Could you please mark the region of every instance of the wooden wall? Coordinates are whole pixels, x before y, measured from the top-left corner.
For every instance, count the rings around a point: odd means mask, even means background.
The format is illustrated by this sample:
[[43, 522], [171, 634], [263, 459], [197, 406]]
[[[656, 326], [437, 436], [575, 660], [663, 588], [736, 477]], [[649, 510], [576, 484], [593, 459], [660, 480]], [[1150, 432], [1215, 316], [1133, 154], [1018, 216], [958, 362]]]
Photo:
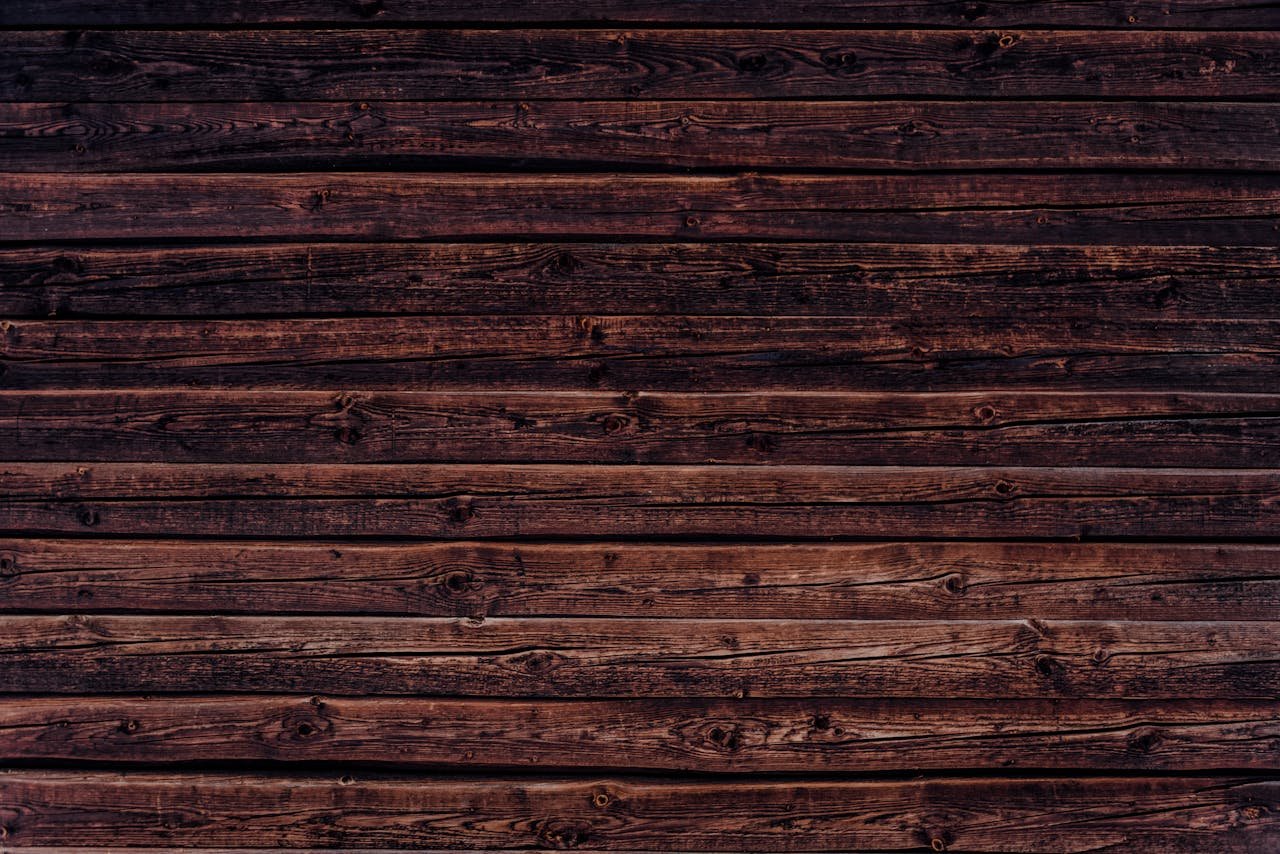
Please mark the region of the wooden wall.
[[711, 851], [1276, 852], [1280, 842], [1280, 5], [1259, 0], [168, 0], [2, 0], [0, 26], [0, 850], [343, 848]]

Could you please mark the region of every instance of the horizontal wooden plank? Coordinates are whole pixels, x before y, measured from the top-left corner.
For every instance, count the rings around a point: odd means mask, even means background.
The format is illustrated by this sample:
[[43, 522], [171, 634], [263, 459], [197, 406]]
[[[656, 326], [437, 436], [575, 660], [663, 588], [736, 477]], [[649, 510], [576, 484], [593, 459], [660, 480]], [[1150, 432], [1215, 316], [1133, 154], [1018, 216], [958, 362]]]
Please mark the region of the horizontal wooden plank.
[[941, 391], [1005, 388], [1103, 391], [1107, 389], [1272, 392], [1280, 360], [1280, 319], [1214, 319], [1100, 320], [1084, 318], [913, 317], [894, 321], [857, 317], [491, 315], [229, 320], [16, 320], [0, 326], [0, 387], [12, 390], [179, 387], [280, 389], [461, 390]]
[[21, 770], [3, 772], [9, 843], [151, 845], [182, 841], [185, 845], [335, 846], [501, 848], [577, 848], [742, 851], [909, 851], [950, 849], [969, 852], [1078, 852], [1082, 851], [1183, 852], [1253, 852], [1264, 850], [1280, 828], [1276, 805], [1280, 782], [1265, 778], [918, 779], [907, 781], [684, 781], [601, 778], [580, 780], [238, 776]]
[[1280, 168], [1280, 105], [1247, 103], [845, 102], [742, 101], [687, 102], [585, 102], [349, 103], [159, 104], [0, 104], [0, 168], [9, 171], [156, 171], [190, 169], [330, 170], [334, 168], [424, 168], [483, 162], [499, 167], [729, 167], [829, 169], [1032, 169], [1101, 168], [1234, 170]]
[[196, 316], [392, 314], [536, 314], [554, 310], [567, 313], [841, 315], [884, 318], [983, 316], [1015, 319], [1043, 315], [1115, 320], [1276, 318], [1280, 273], [1280, 246], [1031, 246], [896, 244], [587, 243], [567, 241], [542, 244], [303, 244], [138, 248], [23, 248], [0, 253], [0, 313], [11, 319], [26, 316]]
[[543, 543], [320, 544], [0, 539], [0, 611], [57, 612], [165, 612], [347, 614], [496, 617], [500, 616], [701, 617], [729, 614], [744, 618], [901, 619], [991, 619], [1274, 620], [1280, 606], [1280, 547], [1262, 545], [971, 543], [959, 542], [796, 545], [549, 544]]
[[1280, 697], [1279, 624], [1273, 621], [1208, 622], [740, 620], [736, 619], [468, 618], [117, 616], [75, 614], [68, 616], [0, 616], [0, 684], [5, 692], [82, 693], [238, 692], [537, 697], [882, 697], [1191, 699]]
[[9, 697], [0, 706], [0, 757], [7, 761], [128, 762], [132, 763], [341, 761], [459, 769], [514, 767], [546, 769], [786, 773], [811, 773], [1002, 768], [1216, 771], [1226, 768], [1272, 771], [1280, 757], [1280, 708], [1272, 701], [1183, 701], [895, 700], [735, 700], [511, 701], [393, 698], [268, 697], [249, 695], [166, 698], [106, 697]]
[[708, 3], [703, 0], [526, 0], [517, 4], [502, 0], [403, 0], [392, 3], [362, 0], [173, 0], [161, 4], [148, 0], [9, 0], [0, 7], [0, 26], [70, 26], [107, 25], [128, 26], [286, 23], [359, 24], [466, 22], [527, 23], [632, 22], [636, 23], [749, 24], [919, 25], [949, 27], [1032, 26], [1086, 26], [1136, 28], [1264, 28], [1280, 26], [1280, 15], [1273, 4], [1259, 0], [1245, 0], [1227, 5], [1218, 0], [1100, 0], [1088, 3], [1053, 1], [1029, 3], [961, 2], [950, 0], [794, 0], [783, 5], [771, 0], [742, 0], [732, 3]]
[[854, 242], [1161, 245], [1275, 245], [1280, 229], [1280, 175], [988, 174], [791, 176], [447, 175], [356, 173], [269, 175], [151, 174], [139, 175], [39, 174], [0, 174], [0, 240], [11, 242], [228, 238], [406, 240], [458, 237], [533, 239], [601, 235], [610, 239], [787, 239]]
[[787, 467], [779, 466], [468, 466], [66, 464], [6, 463], [0, 473], [0, 488], [8, 499], [0, 508], [0, 531], [15, 535], [55, 533], [156, 536], [325, 537], [405, 536], [441, 538], [663, 536], [927, 538], [1266, 538], [1280, 536], [1280, 475], [1275, 470]]
[[1100, 0], [1084, 3], [1055, 0], [1034, 3], [962, 2], [950, 0], [794, 0], [783, 5], [771, 0], [739, 0], [733, 3], [708, 3], [703, 0], [526, 0], [517, 4], [502, 0], [399, 0], [394, 3], [358, 0], [169, 0], [161, 4], [148, 0], [9, 0], [0, 7], [0, 26], [116, 25], [120, 26], [288, 23], [355, 24], [467, 22], [526, 23], [633, 22], [637, 23], [746, 24], [922, 25], [947, 27], [998, 26], [1088, 26], [1134, 28], [1263, 28], [1280, 26], [1280, 15], [1273, 4], [1259, 0], [1244, 0], [1227, 5], [1218, 0]]
[[[637, 30], [611, 29], [449, 30], [445, 29], [12, 31], [0, 33], [0, 99], [11, 101], [155, 101], [256, 100], [689, 98], [1034, 97], [1274, 97], [1280, 94], [1280, 31], [1194, 32], [849, 30]], [[505, 108], [498, 122], [520, 120]]]
[[0, 434], [7, 442], [2, 457], [11, 461], [262, 462], [267, 463], [556, 462], [678, 464], [966, 465], [1280, 467], [1280, 394], [1100, 392], [846, 393], [820, 392], [680, 393], [540, 392], [264, 392], [169, 390], [0, 392]]

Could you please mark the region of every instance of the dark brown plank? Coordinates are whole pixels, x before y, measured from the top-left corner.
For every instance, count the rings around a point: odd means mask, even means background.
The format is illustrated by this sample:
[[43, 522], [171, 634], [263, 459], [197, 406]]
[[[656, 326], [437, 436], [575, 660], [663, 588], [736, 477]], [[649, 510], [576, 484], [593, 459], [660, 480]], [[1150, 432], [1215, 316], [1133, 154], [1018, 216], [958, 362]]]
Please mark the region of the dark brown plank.
[[167, 698], [101, 697], [10, 697], [0, 704], [0, 756], [6, 761], [130, 762], [329, 761], [338, 756], [346, 763], [391, 763], [405, 767], [572, 769], [604, 771], [617, 767], [653, 771], [809, 773], [1002, 768], [1216, 771], [1227, 768], [1270, 771], [1280, 759], [1280, 708], [1272, 701], [1179, 701], [899, 700], [740, 700], [508, 701], [396, 698], [265, 697], [252, 695]]
[[769, 0], [741, 0], [731, 3], [709, 3], [702, 0], [499, 0], [198, 0], [8, 0], [0, 6], [0, 25], [53, 26], [117, 25], [121, 26], [286, 23], [365, 24], [463, 22], [525, 23], [633, 22], [637, 23], [744, 24], [830, 24], [842, 26], [917, 25], [950, 27], [1037, 26], [1088, 26], [1134, 28], [1263, 28], [1280, 26], [1280, 14], [1273, 3], [1257, 0], [1224, 3], [1220, 0], [1125, 0], [1014, 2], [969, 2], [965, 0], [792, 0], [784, 4]]
[[677, 464], [740, 463], [873, 465], [1208, 466], [1241, 468], [1280, 467], [1280, 394], [1100, 392], [846, 393], [751, 392], [747, 393], [472, 392], [263, 392], [168, 390], [0, 392], [0, 436], [6, 443], [2, 456], [9, 461], [268, 462], [464, 462], [557, 462]]
[[0, 168], [10, 171], [160, 171], [178, 169], [330, 170], [336, 167], [423, 168], [482, 162], [499, 167], [736, 167], [830, 169], [1027, 169], [1106, 168], [1231, 170], [1280, 168], [1280, 105], [1240, 103], [1057, 103], [989, 102], [959, 103], [729, 101], [725, 102], [588, 102], [397, 104], [357, 103], [0, 105]]
[[1273, 621], [1211, 622], [727, 620], [716, 619], [260, 617], [72, 616], [0, 616], [0, 684], [6, 692], [60, 693], [255, 692], [517, 697], [955, 697], [960, 698], [1273, 699], [1280, 695], [1279, 624]]
[[1133, 389], [1273, 392], [1280, 359], [1280, 319], [1110, 320], [1056, 318], [915, 317], [893, 321], [856, 317], [630, 316], [506, 315], [498, 316], [227, 320], [17, 320], [0, 325], [0, 388], [11, 389], [198, 387], [288, 389], [590, 390], [946, 391], [1003, 388], [1075, 390]]
[[912, 543], [805, 545], [499, 544], [480, 542], [425, 544], [314, 544], [0, 540], [0, 610], [58, 612], [344, 613], [407, 616], [499, 616], [702, 617], [723, 613], [745, 618], [901, 619], [994, 619], [1273, 620], [1280, 609], [1280, 548], [1274, 546], [1165, 544]]
[[[336, 100], [665, 98], [1058, 97], [1275, 97], [1280, 94], [1280, 31], [1194, 32], [851, 30], [554, 30], [347, 29], [343, 30], [203, 30], [0, 31], [0, 99], [12, 101], [245, 101]], [[519, 114], [504, 106], [485, 123], [520, 121]]]
[[226, 774], [128, 773], [20, 770], [3, 772], [3, 786], [12, 807], [8, 842], [16, 844], [195, 845], [236, 845], [252, 838], [258, 845], [498, 848], [575, 848], [748, 851], [909, 851], [949, 849], [972, 852], [1204, 852], [1254, 852], [1265, 850], [1280, 828], [1275, 805], [1280, 783], [1264, 778], [929, 779], [855, 782], [817, 780], [717, 782], [605, 778], [581, 780], [343, 776], [280, 778]]
[[13, 249], [0, 254], [0, 313], [11, 319], [26, 316], [200, 316], [390, 314], [510, 314], [544, 313], [834, 315], [877, 317], [1086, 317], [1098, 320], [1275, 318], [1280, 287], [1280, 247], [1265, 247], [862, 244], [655, 244], [558, 242], [546, 244], [294, 244], [112, 249], [99, 247]]
[[0, 489], [8, 499], [0, 508], [0, 531], [21, 536], [26, 532], [153, 536], [330, 537], [403, 536], [443, 538], [620, 536], [835, 537], [1009, 538], [1274, 537], [1280, 534], [1280, 477], [1275, 470], [781, 467], [755, 466], [451, 466], [72, 464], [6, 463], [0, 473]]
[[771, 176], [473, 175], [419, 175], [379, 173], [292, 175], [210, 175], [198, 174], [79, 175], [0, 174], [0, 241], [19, 241], [199, 238], [412, 240], [449, 237], [536, 238], [605, 235], [609, 238], [714, 239], [795, 239], [811, 241], [1113, 244], [1118, 245], [1275, 245], [1280, 231], [1280, 175], [1030, 174]]

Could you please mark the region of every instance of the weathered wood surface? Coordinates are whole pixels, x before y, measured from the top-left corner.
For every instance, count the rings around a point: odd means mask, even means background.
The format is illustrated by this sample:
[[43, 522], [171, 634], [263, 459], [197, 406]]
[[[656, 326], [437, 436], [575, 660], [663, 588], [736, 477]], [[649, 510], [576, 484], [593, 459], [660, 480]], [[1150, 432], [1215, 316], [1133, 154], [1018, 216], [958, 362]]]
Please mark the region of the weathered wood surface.
[[1257, 0], [1224, 3], [1220, 0], [1042, 0], [1026, 2], [951, 0], [778, 0], [739, 0], [733, 3], [711, 3], [704, 0], [526, 0], [517, 4], [501, 0], [165, 0], [9, 0], [0, 7], [0, 26], [169, 25], [192, 26], [297, 23], [357, 26], [391, 23], [485, 22], [490, 24], [623, 22], [691, 24], [751, 24], [767, 26], [817, 24], [848, 26], [886, 25], [903, 26], [917, 25], [960, 28], [1006, 26], [1114, 27], [1123, 29], [1174, 28], [1209, 29], [1280, 27], [1280, 17], [1273, 3]]
[[1201, 777], [988, 780], [969, 778], [934, 780], [839, 782], [819, 780], [712, 782], [627, 779], [412, 778], [349, 776], [267, 778], [241, 775], [210, 775], [196, 781], [177, 774], [22, 770], [3, 773], [3, 787], [27, 806], [9, 821], [8, 841], [18, 844], [162, 845], [176, 841], [207, 845], [232, 845], [247, 835], [273, 846], [481, 847], [651, 849], [657, 846], [725, 851], [846, 850], [1077, 851], [1195, 852], [1207, 844], [1222, 852], [1263, 851], [1280, 831], [1275, 807], [1280, 784], [1271, 778]]
[[0, 617], [0, 684], [9, 692], [85, 693], [204, 692], [230, 685], [241, 691], [511, 697], [753, 697], [1170, 698], [1274, 698], [1280, 695], [1280, 664], [1274, 654], [1280, 631], [1275, 621], [1195, 622], [816, 620], [529, 618], [327, 618], [321, 635], [312, 617], [42, 615]]
[[0, 472], [0, 487], [8, 497], [0, 509], [0, 532], [147, 536], [332, 537], [396, 536], [442, 538], [620, 536], [707, 537], [894, 538], [906, 531], [920, 538], [1274, 538], [1280, 530], [1280, 474], [1273, 470], [1065, 468], [908, 468], [733, 466], [677, 467], [417, 465], [227, 465], [7, 463]]
[[1280, 236], [1280, 175], [1260, 173], [1243, 175], [1041, 174], [1013, 176], [989, 173], [922, 175], [769, 175], [705, 176], [422, 174], [348, 173], [259, 175], [187, 174], [0, 174], [0, 242], [193, 239], [414, 240], [445, 238], [571, 238], [583, 235], [689, 241], [730, 239], [930, 243], [1237, 245], [1274, 247]]
[[527, 768], [599, 772], [621, 767], [650, 771], [805, 773], [897, 771], [908, 761], [914, 769], [944, 771], [972, 768], [1157, 771], [1272, 770], [1280, 756], [1280, 710], [1272, 701], [1217, 701], [1005, 700], [996, 708], [987, 700], [931, 699], [899, 700], [675, 700], [502, 701], [461, 699], [230, 696], [175, 697], [83, 697], [69, 705], [66, 696], [11, 697], [0, 704], [0, 757], [7, 761], [50, 761], [160, 763], [180, 761], [325, 762], [339, 755], [344, 763], [379, 763], [407, 767], [463, 769]]
[[0, 849], [9, 852], [330, 850], [947, 851], [1042, 854], [1271, 852], [1280, 839], [1280, 86], [1280, 4], [1207, 0], [581, 0], [0, 0], [0, 765]]
[[260, 614], [364, 614], [491, 617], [505, 616], [700, 617], [717, 614], [766, 619], [1028, 619], [1273, 620], [1280, 607], [1280, 547], [1266, 545], [1106, 544], [923, 542], [820, 544], [573, 544], [472, 542], [401, 544], [337, 542], [322, 544], [0, 539], [0, 610], [16, 612], [206, 612]]
[[1273, 103], [1144, 103], [677, 101], [472, 102], [431, 104], [359, 102], [337, 103], [165, 104], [0, 104], [0, 169], [23, 172], [120, 172], [202, 168], [225, 170], [446, 167], [481, 162], [501, 168], [599, 166], [613, 168], [680, 167], [822, 169], [1272, 169], [1280, 168], [1280, 107]]
[[153, 388], [158, 387], [288, 389], [595, 390], [748, 391], [942, 391], [1008, 388], [1183, 390], [1272, 393], [1280, 363], [1280, 319], [1094, 321], [1090, 319], [1028, 319], [1015, 325], [998, 318], [912, 318], [894, 322], [850, 317], [503, 315], [499, 316], [227, 320], [8, 320], [0, 330], [0, 389]]
[[[601, 98], [848, 98], [897, 96], [1151, 98], [1166, 97], [1273, 98], [1280, 93], [1280, 31], [1192, 32], [853, 30], [511, 30], [369, 30], [77, 31], [0, 31], [0, 97], [10, 101], [288, 101], [293, 100], [547, 98], [566, 100]], [[508, 107], [502, 121], [514, 120]]]
[[0, 392], [0, 437], [10, 442], [6, 456], [10, 461], [265, 462], [323, 463], [524, 462], [690, 464], [732, 463], [747, 464], [967, 465], [1280, 467], [1280, 395], [1134, 391], [917, 393], [679, 392], [331, 392], [169, 390]]
[[1276, 293], [1280, 288], [1280, 243], [1266, 246], [1042, 246], [816, 243], [687, 243], [665, 244], [556, 241], [547, 243], [307, 244], [211, 246], [171, 248], [12, 248], [0, 254], [0, 311], [7, 317], [318, 316], [420, 314], [568, 314], [842, 315], [891, 320], [909, 317], [994, 317], [1012, 321], [1047, 316], [1113, 321], [1163, 319], [1264, 319], [1277, 317]]

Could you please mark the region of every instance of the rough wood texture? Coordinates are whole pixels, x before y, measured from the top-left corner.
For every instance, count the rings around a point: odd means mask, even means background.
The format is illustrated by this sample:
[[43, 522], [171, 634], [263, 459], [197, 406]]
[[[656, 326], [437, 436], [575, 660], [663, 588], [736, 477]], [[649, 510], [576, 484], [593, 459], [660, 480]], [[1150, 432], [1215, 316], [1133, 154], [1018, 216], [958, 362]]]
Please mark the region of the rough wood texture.
[[1280, 606], [1280, 547], [1241, 545], [966, 543], [894, 543], [815, 545], [546, 544], [536, 543], [357, 544], [207, 543], [153, 541], [57, 541], [0, 539], [0, 610], [22, 612], [181, 612], [499, 616], [699, 617], [726, 613], [745, 618], [906, 619], [1030, 619], [1273, 620]]
[[843, 315], [892, 320], [915, 314], [921, 317], [992, 317], [1008, 320], [1048, 316], [1109, 320], [1275, 318], [1280, 276], [1280, 247], [1148, 246], [1039, 246], [817, 243], [690, 243], [660, 244], [556, 241], [547, 243], [339, 244], [205, 246], [189, 248], [16, 248], [0, 253], [0, 310], [8, 317], [182, 317], [437, 314], [569, 314]]
[[[547, 30], [473, 31], [380, 29], [281, 31], [0, 31], [0, 97], [9, 101], [241, 101], [522, 98], [571, 100], [597, 98], [849, 98], [909, 96], [970, 98], [1157, 97], [1273, 98], [1280, 93], [1280, 32], [1131, 33], [1058, 31], [806, 30]], [[520, 120], [509, 107], [501, 110], [501, 122]]]
[[1177, 245], [1217, 244], [1274, 247], [1280, 231], [1280, 175], [1004, 175], [985, 173], [950, 175], [730, 176], [520, 175], [464, 174], [422, 175], [341, 173], [305, 175], [73, 175], [69, 174], [0, 174], [0, 242], [203, 239], [412, 240], [452, 238], [570, 238], [582, 235], [672, 240], [771, 239], [821, 241], [936, 243], [954, 242]]
[[442, 538], [620, 536], [855, 538], [893, 538], [906, 529], [921, 538], [1000, 538], [1010, 536], [1045, 538], [1273, 538], [1280, 529], [1280, 475], [1277, 471], [1081, 468], [900, 468], [713, 466], [706, 467], [317, 465], [17, 464], [3, 464], [0, 483], [8, 498], [0, 508], [0, 532], [152, 536], [329, 537], [397, 536]]
[[392, 698], [205, 696], [176, 698], [83, 697], [69, 707], [66, 696], [14, 698], [0, 704], [0, 755], [4, 760], [157, 763], [183, 761], [323, 762], [339, 755], [344, 762], [459, 769], [528, 768], [605, 771], [619, 767], [652, 771], [777, 773], [899, 771], [906, 762], [916, 769], [947, 771], [970, 768], [1160, 770], [1272, 770], [1280, 756], [1280, 711], [1269, 701], [1003, 701], [997, 708], [985, 700], [741, 700], [511, 701]]
[[164, 0], [9, 0], [0, 7], [0, 26], [116, 25], [120, 26], [305, 23], [333, 23], [351, 26], [387, 23], [482, 22], [498, 24], [527, 23], [635, 22], [640, 23], [791, 25], [806, 24], [968, 27], [1017, 26], [1075, 26], [1133, 28], [1273, 28], [1280, 25], [1280, 14], [1273, 3], [1257, 0], [1224, 3], [1220, 0], [1040, 0], [1036, 2], [948, 0], [742, 0], [728, 4], [703, 0], [526, 0], [515, 4], [506, 0]]
[[0, 332], [0, 389], [189, 387], [279, 389], [609, 390], [940, 391], [1008, 388], [1209, 390], [1273, 393], [1280, 359], [1280, 320], [1145, 320], [1101, 322], [1090, 319], [1028, 319], [1015, 325], [996, 318], [911, 318], [891, 323], [863, 318], [551, 315], [263, 320], [126, 320], [6, 321]]
[[423, 168], [482, 162], [505, 168], [599, 165], [612, 168], [731, 167], [830, 169], [1025, 169], [1102, 168], [1231, 170], [1280, 168], [1280, 105], [1231, 103], [777, 102], [773, 101], [676, 102], [594, 101], [559, 102], [363, 103], [0, 105], [0, 167], [12, 171], [162, 171], [168, 169], [242, 169]]
[[1276, 622], [916, 621], [531, 618], [328, 618], [321, 636], [309, 617], [70, 616], [0, 616], [0, 682], [9, 692], [108, 693], [209, 691], [231, 684], [244, 691], [514, 697], [749, 697], [1180, 698], [1273, 698], [1280, 690], [1280, 664], [1273, 655], [1280, 633]]
[[304, 851], [879, 852], [1194, 854], [1280, 851], [1280, 3], [1238, 0], [0, 0], [0, 765], [0, 848], [5, 854]]
[[323, 777], [278, 779], [214, 774], [197, 781], [173, 774], [13, 770], [0, 780], [28, 806], [10, 819], [9, 840], [18, 844], [164, 845], [177, 839], [201, 845], [231, 845], [248, 833], [268, 845], [439, 847], [652, 849], [657, 845], [704, 850], [791, 851], [797, 839], [805, 839], [806, 850], [952, 850], [977, 852], [1062, 851], [1197, 852], [1207, 843], [1220, 852], [1264, 851], [1280, 828], [1275, 812], [1280, 783], [1270, 779], [1218, 777], [1061, 780], [1057, 779], [834, 782], [808, 779], [780, 782], [670, 782], [607, 777], [575, 780]]
[[775, 464], [922, 465], [1048, 465], [1280, 467], [1280, 394], [1111, 392], [833, 393], [761, 392], [725, 393], [493, 392], [283, 392], [166, 390], [0, 392], [0, 437], [10, 441], [7, 457], [14, 461], [260, 462], [267, 463], [561, 462], [679, 464]]

